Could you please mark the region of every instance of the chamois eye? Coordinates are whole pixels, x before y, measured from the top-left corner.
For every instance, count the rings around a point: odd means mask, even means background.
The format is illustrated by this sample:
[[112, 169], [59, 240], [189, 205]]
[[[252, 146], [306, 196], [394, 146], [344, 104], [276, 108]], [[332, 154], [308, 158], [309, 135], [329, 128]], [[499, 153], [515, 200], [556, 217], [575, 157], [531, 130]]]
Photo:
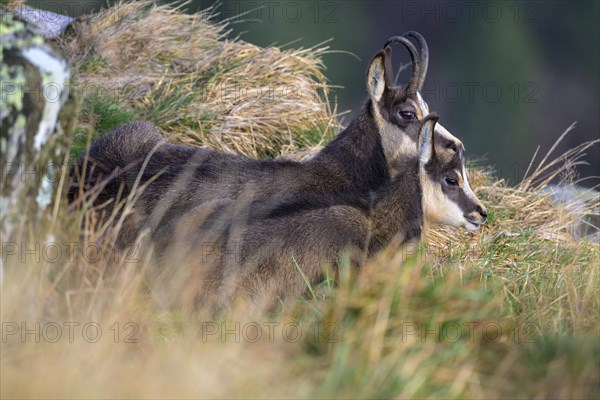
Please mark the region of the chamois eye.
[[417, 118], [415, 113], [410, 111], [400, 111], [399, 114], [404, 120], [413, 120]]
[[449, 186], [458, 186], [458, 181], [455, 179], [450, 178], [446, 178], [445, 181]]

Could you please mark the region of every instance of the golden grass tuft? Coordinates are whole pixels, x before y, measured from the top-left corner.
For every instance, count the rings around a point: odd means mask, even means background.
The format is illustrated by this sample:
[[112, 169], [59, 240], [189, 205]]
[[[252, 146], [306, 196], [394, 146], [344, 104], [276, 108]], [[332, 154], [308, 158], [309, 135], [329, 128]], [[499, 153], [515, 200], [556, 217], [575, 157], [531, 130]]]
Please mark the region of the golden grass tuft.
[[321, 57], [329, 48], [325, 46], [303, 49], [262, 48], [239, 40], [227, 40], [226, 24], [211, 23], [211, 10], [195, 14], [185, 14], [179, 9], [145, 0], [134, 2], [123, 2], [78, 22], [73, 35], [63, 41], [62, 46], [68, 56], [84, 96], [100, 91], [103, 96], [110, 96], [119, 106], [132, 107], [139, 111], [141, 118], [154, 121], [171, 141], [193, 145], [206, 145], [225, 152], [235, 152], [255, 156], [286, 154], [330, 138], [338, 126], [334, 111], [329, 107], [327, 79], [324, 75]]
[[[5, 273], [1, 296], [2, 326], [0, 390], [1, 398], [197, 398], [201, 397], [368, 398], [590, 398], [598, 394], [600, 370], [600, 245], [576, 236], [574, 228], [585, 215], [599, 214], [598, 197], [583, 201], [577, 208], [554, 203], [541, 189], [553, 179], [571, 180], [571, 172], [591, 143], [586, 143], [558, 157], [549, 152], [519, 185], [510, 186], [479, 165], [470, 169], [471, 185], [489, 209], [489, 223], [477, 234], [431, 226], [424, 241], [424, 250], [387, 248], [354, 278], [343, 268], [339, 288], [320, 287], [318, 300], [304, 299], [276, 313], [233, 314], [214, 321], [172, 306], [181, 285], [169, 276], [182, 268], [176, 262], [157, 271], [151, 261], [152, 252], [113, 253], [110, 226], [97, 226], [95, 210], [65, 211], [65, 199], [59, 194], [50, 232], [31, 228], [2, 251]], [[107, 90], [115, 78], [129, 90], [114, 101], [138, 110], [143, 117], [155, 120], [171, 140], [252, 155], [290, 155], [302, 148], [307, 154], [317, 150], [301, 134], [317, 126], [324, 134], [318, 138], [324, 142], [338, 122], [318, 90], [326, 90], [319, 57], [325, 49], [293, 50], [261, 49], [246, 43], [226, 40], [224, 26], [211, 25], [208, 14], [190, 16], [165, 6], [155, 6], [146, 1], [122, 5], [81, 21], [75, 36], [63, 42], [80, 83]], [[271, 110], [259, 102], [230, 99], [224, 103], [195, 91], [204, 84], [232, 83], [243, 77], [255, 83], [285, 83], [293, 76], [307, 89], [300, 102], [287, 102], [279, 96]], [[96, 322], [103, 331], [97, 343], [85, 338], [83, 326]], [[289, 322], [303, 330], [299, 341], [282, 333]], [[242, 332], [253, 323], [262, 326], [262, 337], [255, 341], [251, 331]], [[53, 343], [55, 323], [62, 327], [62, 337]], [[207, 114], [196, 126], [185, 119]], [[79, 323], [70, 342], [68, 323]], [[239, 333], [222, 336], [224, 327], [235, 331]], [[92, 117], [81, 125], [92, 128]], [[207, 334], [215, 325], [219, 332]]]

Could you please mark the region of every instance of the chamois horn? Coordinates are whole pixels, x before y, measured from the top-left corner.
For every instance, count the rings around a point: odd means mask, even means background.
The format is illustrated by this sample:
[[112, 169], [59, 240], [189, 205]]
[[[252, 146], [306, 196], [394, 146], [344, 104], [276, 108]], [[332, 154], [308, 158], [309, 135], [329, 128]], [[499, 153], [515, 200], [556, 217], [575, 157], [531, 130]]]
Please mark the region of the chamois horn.
[[428, 68], [429, 52], [427, 43], [424, 37], [419, 33], [415, 31], [408, 31], [401, 36], [406, 37], [411, 37], [417, 40], [419, 44], [420, 48], [420, 73], [417, 86], [419, 91], [421, 90], [424, 84]]
[[403, 36], [395, 36], [388, 39], [382, 48], [385, 48], [391, 44], [401, 43], [406, 47], [410, 54], [411, 59], [413, 68], [411, 79], [408, 86], [408, 91], [415, 92], [419, 89], [418, 85], [421, 74], [421, 67], [417, 49], [410, 40]]

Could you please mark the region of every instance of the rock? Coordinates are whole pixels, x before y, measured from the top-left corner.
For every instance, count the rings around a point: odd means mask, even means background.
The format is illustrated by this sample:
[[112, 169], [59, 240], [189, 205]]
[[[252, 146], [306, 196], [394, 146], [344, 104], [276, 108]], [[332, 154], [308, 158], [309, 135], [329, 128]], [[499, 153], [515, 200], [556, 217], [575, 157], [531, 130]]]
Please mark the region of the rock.
[[11, 10], [16, 17], [36, 28], [45, 39], [54, 39], [60, 36], [75, 19], [70, 17], [44, 10], [41, 10], [30, 7], [23, 4], [19, 4]]
[[556, 185], [552, 184], [545, 187], [542, 191], [551, 195], [553, 201], [557, 204], [564, 204], [570, 212], [571, 211], [578, 216], [571, 230], [571, 234], [577, 238], [585, 238], [595, 243], [600, 243], [600, 232], [598, 228], [600, 225], [600, 209], [598, 209], [600, 194], [597, 190], [585, 188], [570, 184], [562, 184]]
[[1, 57], [0, 74], [0, 152], [2, 163], [2, 172], [0, 184], [0, 219], [3, 244], [17, 239], [16, 234], [21, 231], [41, 232], [40, 227], [49, 220], [50, 211], [65, 155], [65, 133], [72, 125], [76, 113], [68, 107], [63, 107], [69, 98], [68, 86], [70, 74], [66, 61], [50, 46], [36, 29], [0, 6], [0, 51]]

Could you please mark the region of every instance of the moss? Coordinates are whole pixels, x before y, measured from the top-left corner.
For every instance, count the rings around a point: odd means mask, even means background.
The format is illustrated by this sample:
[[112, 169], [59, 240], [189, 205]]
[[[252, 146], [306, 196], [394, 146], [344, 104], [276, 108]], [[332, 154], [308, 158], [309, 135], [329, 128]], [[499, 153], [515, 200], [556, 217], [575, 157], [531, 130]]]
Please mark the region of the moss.
[[[26, 36], [25, 24], [13, 18], [12, 14], [6, 12], [2, 12], [2, 17], [0, 21], [0, 54], [2, 57], [2, 64], [0, 68], [0, 81], [4, 82], [2, 101], [0, 101], [0, 115], [7, 115], [13, 112], [19, 113], [23, 107], [23, 95], [22, 91], [26, 83], [25, 79], [24, 68], [20, 65], [5, 65], [5, 59], [9, 53], [22, 46], [27, 45], [28, 39], [21, 39]], [[15, 41], [15, 37], [20, 37], [19, 39]]]
[[5, 85], [3, 88], [3, 95], [2, 102], [0, 102], [0, 114], [5, 115], [9, 113], [12, 108], [17, 112], [21, 111], [23, 107], [23, 102], [22, 89], [26, 83], [25, 80], [24, 69], [22, 66], [14, 65], [9, 66], [4, 64], [0, 68], [0, 79]]
[[88, 129], [91, 129], [91, 139], [94, 140], [118, 126], [134, 120], [139, 119], [138, 111], [119, 103], [114, 99], [96, 94], [85, 99], [82, 106], [82, 111], [83, 119], [89, 123], [87, 127], [81, 126], [75, 131], [71, 151], [71, 158], [75, 159], [85, 152], [88, 142]]
[[95, 74], [93, 73], [98, 73], [108, 66], [107, 60], [101, 57], [91, 57], [85, 60], [79, 67], [81, 72], [86, 73]]

